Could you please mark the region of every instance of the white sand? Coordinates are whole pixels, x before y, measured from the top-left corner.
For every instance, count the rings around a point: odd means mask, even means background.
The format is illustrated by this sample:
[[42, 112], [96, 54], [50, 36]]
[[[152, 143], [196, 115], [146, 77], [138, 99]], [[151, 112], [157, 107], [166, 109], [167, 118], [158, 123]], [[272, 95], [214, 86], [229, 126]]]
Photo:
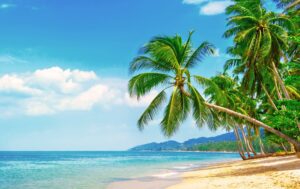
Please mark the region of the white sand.
[[108, 189], [300, 189], [300, 159], [295, 156], [284, 156], [280, 157], [272, 157], [243, 161], [238, 161], [223, 163], [221, 163], [194, 171], [186, 172], [182, 174], [169, 174], [159, 177], [151, 177], [113, 183], [108, 186]]

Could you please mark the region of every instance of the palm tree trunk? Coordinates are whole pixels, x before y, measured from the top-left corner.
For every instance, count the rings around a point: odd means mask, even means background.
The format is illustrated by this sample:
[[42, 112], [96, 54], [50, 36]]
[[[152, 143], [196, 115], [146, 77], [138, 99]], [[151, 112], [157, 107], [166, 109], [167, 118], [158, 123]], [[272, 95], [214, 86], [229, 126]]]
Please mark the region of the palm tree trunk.
[[244, 153], [243, 147], [238, 133], [237, 128], [238, 127], [234, 127], [234, 132], [237, 142], [237, 143], [239, 154], [243, 160], [246, 160], [247, 159]]
[[291, 153], [292, 153], [296, 152], [295, 145], [294, 146], [291, 142], [290, 144], [290, 149]]
[[262, 88], [267, 96], [268, 100], [269, 100], [269, 102], [273, 108], [277, 111], [278, 111], [278, 109], [275, 104], [268, 92], [265, 87], [263, 83], [262, 85]]
[[208, 107], [228, 114], [245, 120], [257, 126], [263, 127], [266, 130], [282, 138], [295, 145], [297, 154], [300, 159], [300, 142], [297, 142], [299, 141], [293, 139], [279, 131], [258, 120], [255, 119], [248, 116], [234, 111], [223, 107], [205, 102], [205, 105], [208, 106]]
[[256, 135], [257, 136], [259, 141], [260, 151], [262, 155], [265, 155], [265, 152], [263, 143], [261, 139], [260, 132], [259, 128], [256, 127], [255, 129]]
[[249, 147], [254, 155], [258, 155], [257, 154], [254, 149], [252, 142], [251, 135], [251, 128], [249, 127], [247, 127], [247, 134], [248, 136], [247, 137], [248, 141], [247, 139]]
[[246, 147], [245, 147], [247, 151], [249, 157], [251, 157], [250, 152], [249, 154], [250, 151], [255, 155], [253, 151], [253, 149], [251, 149], [248, 138], [246, 137], [245, 132], [243, 126], [240, 126], [241, 131], [244, 141]]
[[288, 151], [284, 144], [282, 142], [281, 145], [283, 149], [285, 152], [286, 154]]
[[273, 61], [272, 60], [272, 64], [271, 62], [273, 69], [273, 71], [275, 75], [276, 79], [278, 82], [284, 94], [286, 99], [290, 99], [289, 93], [288, 92], [284, 84], [282, 79], [281, 78], [275, 65]]
[[[249, 159], [251, 156], [250, 152], [251, 150], [249, 146], [249, 144], [244, 132], [243, 128], [240, 126], [240, 129], [244, 140], [245, 148]], [[238, 131], [238, 128], [237, 129]]]
[[278, 99], [283, 99], [283, 98], [280, 91], [279, 90], [276, 78], [274, 75], [274, 81], [275, 89], [277, 93]]
[[[275, 87], [278, 95], [279, 100], [282, 100], [283, 99], [281, 94], [279, 90], [277, 85], [276, 78], [274, 78]], [[296, 123], [298, 127], [298, 128], [300, 132], [300, 122], [299, 124], [298, 120], [296, 120]], [[286, 110], [286, 108], [283, 104], [282, 108], [285, 110]]]
[[262, 155], [263, 155], [267, 154], [265, 152], [264, 145], [262, 141], [260, 135], [258, 139], [259, 141], [260, 151]]

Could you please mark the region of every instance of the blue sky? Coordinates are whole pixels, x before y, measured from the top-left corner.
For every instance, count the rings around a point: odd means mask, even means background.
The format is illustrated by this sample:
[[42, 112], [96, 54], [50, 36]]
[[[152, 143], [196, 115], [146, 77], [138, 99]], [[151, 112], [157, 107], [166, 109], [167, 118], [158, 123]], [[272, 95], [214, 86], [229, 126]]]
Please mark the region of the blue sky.
[[[59, 0], [0, 0], [0, 21], [1, 25], [0, 46], [0, 150], [123, 150], [135, 145], [149, 142], [166, 140], [160, 132], [158, 116], [141, 134], [136, 127], [136, 119], [156, 93], [152, 92], [139, 102], [129, 97], [126, 90], [128, 78], [128, 65], [141, 46], [154, 36], [179, 34], [186, 37], [189, 31], [196, 30], [193, 39], [195, 45], [205, 40], [214, 44], [218, 50], [218, 55], [206, 59], [192, 72], [209, 77], [220, 71], [227, 57], [225, 53], [226, 48], [231, 44], [230, 40], [222, 38], [226, 21], [224, 10], [231, 2], [227, 0], [114, 0], [91, 0], [87, 1]], [[195, 128], [193, 121], [189, 119], [184, 123], [179, 131], [172, 139], [181, 141], [195, 137], [216, 135], [225, 131], [210, 132], [207, 128], [199, 129]]]

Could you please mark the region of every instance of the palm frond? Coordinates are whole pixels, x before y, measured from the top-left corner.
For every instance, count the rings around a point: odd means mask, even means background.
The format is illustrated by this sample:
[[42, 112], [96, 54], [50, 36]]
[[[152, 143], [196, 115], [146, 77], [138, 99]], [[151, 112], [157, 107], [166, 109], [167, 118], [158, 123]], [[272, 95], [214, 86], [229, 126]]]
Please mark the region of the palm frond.
[[139, 71], [143, 69], [150, 69], [156, 71], [171, 71], [172, 69], [172, 67], [166, 63], [165, 63], [158, 61], [152, 59], [152, 58], [145, 56], [138, 56], [131, 62], [129, 70], [130, 74], [135, 73], [133, 72]]
[[172, 93], [168, 104], [165, 109], [164, 115], [160, 125], [161, 125], [162, 132], [163, 132], [165, 136], [171, 136], [177, 131], [180, 124], [183, 120], [183, 109], [185, 108], [182, 102], [181, 98], [180, 89], [179, 91], [178, 87], [174, 87], [174, 89]]
[[208, 118], [209, 114], [209, 113], [206, 108], [204, 103], [205, 101], [205, 100], [198, 91], [198, 90], [191, 85], [191, 83], [188, 83], [189, 89], [189, 91], [191, 95], [193, 111], [193, 117], [196, 122], [197, 127], [201, 128], [204, 124]]
[[147, 125], [150, 120], [153, 120], [155, 115], [156, 115], [160, 108], [162, 104], [166, 99], [166, 92], [163, 90], [155, 97], [147, 108], [143, 113], [139, 119], [138, 122], [138, 127], [140, 130], [144, 129], [145, 125]]
[[170, 79], [172, 79], [172, 77], [166, 74], [160, 73], [156, 73], [150, 72], [148, 73], [142, 73], [135, 76], [131, 78], [128, 84], [128, 86], [129, 94], [132, 96], [137, 96], [138, 99], [142, 96], [151, 91], [153, 88], [168, 82], [170, 82]]
[[215, 52], [214, 46], [211, 43], [207, 42], [203, 42], [193, 53], [187, 61], [184, 67], [187, 68], [192, 68], [197, 62], [201, 62], [205, 56], [208, 56], [214, 54]]

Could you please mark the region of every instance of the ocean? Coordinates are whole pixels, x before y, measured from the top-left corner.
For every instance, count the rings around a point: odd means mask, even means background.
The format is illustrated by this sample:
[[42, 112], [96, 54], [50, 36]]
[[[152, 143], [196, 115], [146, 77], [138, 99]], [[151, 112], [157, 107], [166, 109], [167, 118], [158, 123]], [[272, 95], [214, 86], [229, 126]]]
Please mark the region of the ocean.
[[150, 176], [163, 177], [169, 174], [173, 174], [218, 162], [233, 160], [239, 158], [238, 154], [234, 153], [192, 152], [138, 152], [124, 151], [120, 152], [92, 151], [86, 152], [82, 151], [52, 152], [13, 152], [15, 151], [6, 152], [2, 151], [0, 154], [0, 189], [104, 189], [111, 182]]

